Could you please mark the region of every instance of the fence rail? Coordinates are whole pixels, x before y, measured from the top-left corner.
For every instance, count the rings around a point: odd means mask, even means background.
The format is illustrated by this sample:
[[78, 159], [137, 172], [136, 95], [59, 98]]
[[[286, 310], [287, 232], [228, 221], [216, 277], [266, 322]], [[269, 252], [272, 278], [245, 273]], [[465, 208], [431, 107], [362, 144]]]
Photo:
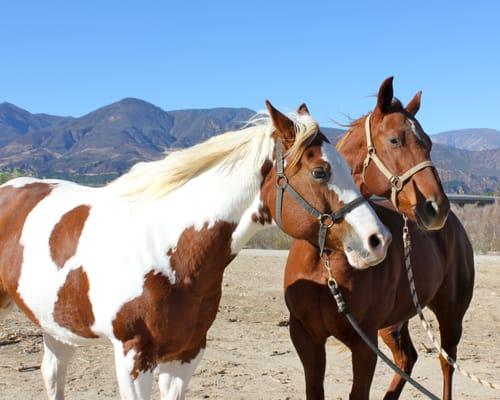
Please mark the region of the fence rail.
[[447, 194], [447, 196], [451, 202], [460, 206], [464, 206], [466, 204], [475, 204], [479, 206], [490, 205], [495, 203], [495, 201], [500, 201], [499, 197], [492, 196], [478, 195], [473, 195], [451, 194]]

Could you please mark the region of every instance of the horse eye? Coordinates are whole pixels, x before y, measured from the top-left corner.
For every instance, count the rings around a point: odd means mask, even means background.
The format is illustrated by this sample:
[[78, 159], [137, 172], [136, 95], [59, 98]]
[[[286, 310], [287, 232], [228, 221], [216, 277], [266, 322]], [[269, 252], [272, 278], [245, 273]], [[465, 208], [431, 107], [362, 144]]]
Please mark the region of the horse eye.
[[389, 141], [391, 145], [396, 147], [401, 145], [401, 143], [399, 139], [400, 138], [394, 137], [393, 137], [389, 139]]
[[317, 180], [324, 180], [328, 178], [328, 174], [326, 170], [322, 168], [316, 168], [311, 171], [311, 173], [312, 177]]

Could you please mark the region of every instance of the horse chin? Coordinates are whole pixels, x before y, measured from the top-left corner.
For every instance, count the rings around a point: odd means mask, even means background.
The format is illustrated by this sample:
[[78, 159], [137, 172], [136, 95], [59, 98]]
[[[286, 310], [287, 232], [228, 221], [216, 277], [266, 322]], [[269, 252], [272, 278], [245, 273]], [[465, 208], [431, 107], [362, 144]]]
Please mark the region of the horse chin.
[[352, 250], [350, 251], [346, 251], [344, 252], [350, 265], [355, 269], [364, 270], [379, 264], [383, 259], [375, 259], [371, 257], [364, 257], [360, 255], [357, 251]]

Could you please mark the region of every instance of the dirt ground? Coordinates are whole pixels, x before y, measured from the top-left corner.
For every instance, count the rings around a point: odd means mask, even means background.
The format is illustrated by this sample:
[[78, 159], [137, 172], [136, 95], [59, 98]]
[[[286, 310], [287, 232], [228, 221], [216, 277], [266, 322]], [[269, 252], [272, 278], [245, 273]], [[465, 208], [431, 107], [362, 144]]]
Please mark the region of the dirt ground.
[[[222, 301], [217, 319], [209, 332], [207, 350], [190, 384], [187, 399], [304, 399], [304, 387], [302, 367], [290, 341], [286, 324], [288, 316], [282, 293], [282, 274], [287, 252], [279, 251], [244, 250], [226, 270]], [[500, 256], [476, 256], [477, 275], [474, 299], [465, 319], [464, 334], [459, 349], [459, 362], [467, 369], [487, 379], [500, 381]], [[16, 310], [0, 321], [0, 399], [44, 399], [45, 395], [39, 369], [42, 353], [40, 331]], [[107, 346], [92, 346], [78, 350], [69, 369], [66, 392], [68, 399], [118, 399], [111, 348]], [[328, 362], [325, 386], [328, 399], [347, 399], [351, 383], [350, 352], [333, 339], [328, 342]], [[412, 376], [437, 394], [441, 394], [441, 374], [437, 357], [417, 320], [411, 322], [412, 336], [420, 356]], [[480, 386], [455, 373], [454, 393], [456, 399], [500, 399], [500, 393]], [[372, 399], [381, 399], [392, 375], [391, 370], [379, 361], [371, 395]], [[407, 385], [401, 399], [419, 399], [423, 397]], [[156, 386], [153, 398], [159, 398]]]

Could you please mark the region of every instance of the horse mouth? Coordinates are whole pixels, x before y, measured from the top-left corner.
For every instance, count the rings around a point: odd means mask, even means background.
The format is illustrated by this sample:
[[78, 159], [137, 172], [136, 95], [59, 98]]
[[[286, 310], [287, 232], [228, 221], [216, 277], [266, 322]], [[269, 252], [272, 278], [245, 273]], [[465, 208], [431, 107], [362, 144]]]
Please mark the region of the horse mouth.
[[351, 251], [346, 251], [345, 253], [347, 257], [349, 264], [355, 269], [362, 270], [370, 268], [375, 266], [381, 263], [385, 258], [387, 253], [387, 249], [382, 256], [375, 256], [371, 254], [367, 251], [363, 249], [362, 251], [356, 251], [350, 248]]
[[446, 220], [443, 221], [442, 224], [437, 225], [435, 224], [430, 224], [424, 220], [426, 219], [422, 217], [418, 211], [418, 209], [416, 206], [412, 208], [413, 213], [415, 217], [415, 221], [417, 225], [417, 227], [424, 231], [433, 231], [440, 230], [444, 225]]

